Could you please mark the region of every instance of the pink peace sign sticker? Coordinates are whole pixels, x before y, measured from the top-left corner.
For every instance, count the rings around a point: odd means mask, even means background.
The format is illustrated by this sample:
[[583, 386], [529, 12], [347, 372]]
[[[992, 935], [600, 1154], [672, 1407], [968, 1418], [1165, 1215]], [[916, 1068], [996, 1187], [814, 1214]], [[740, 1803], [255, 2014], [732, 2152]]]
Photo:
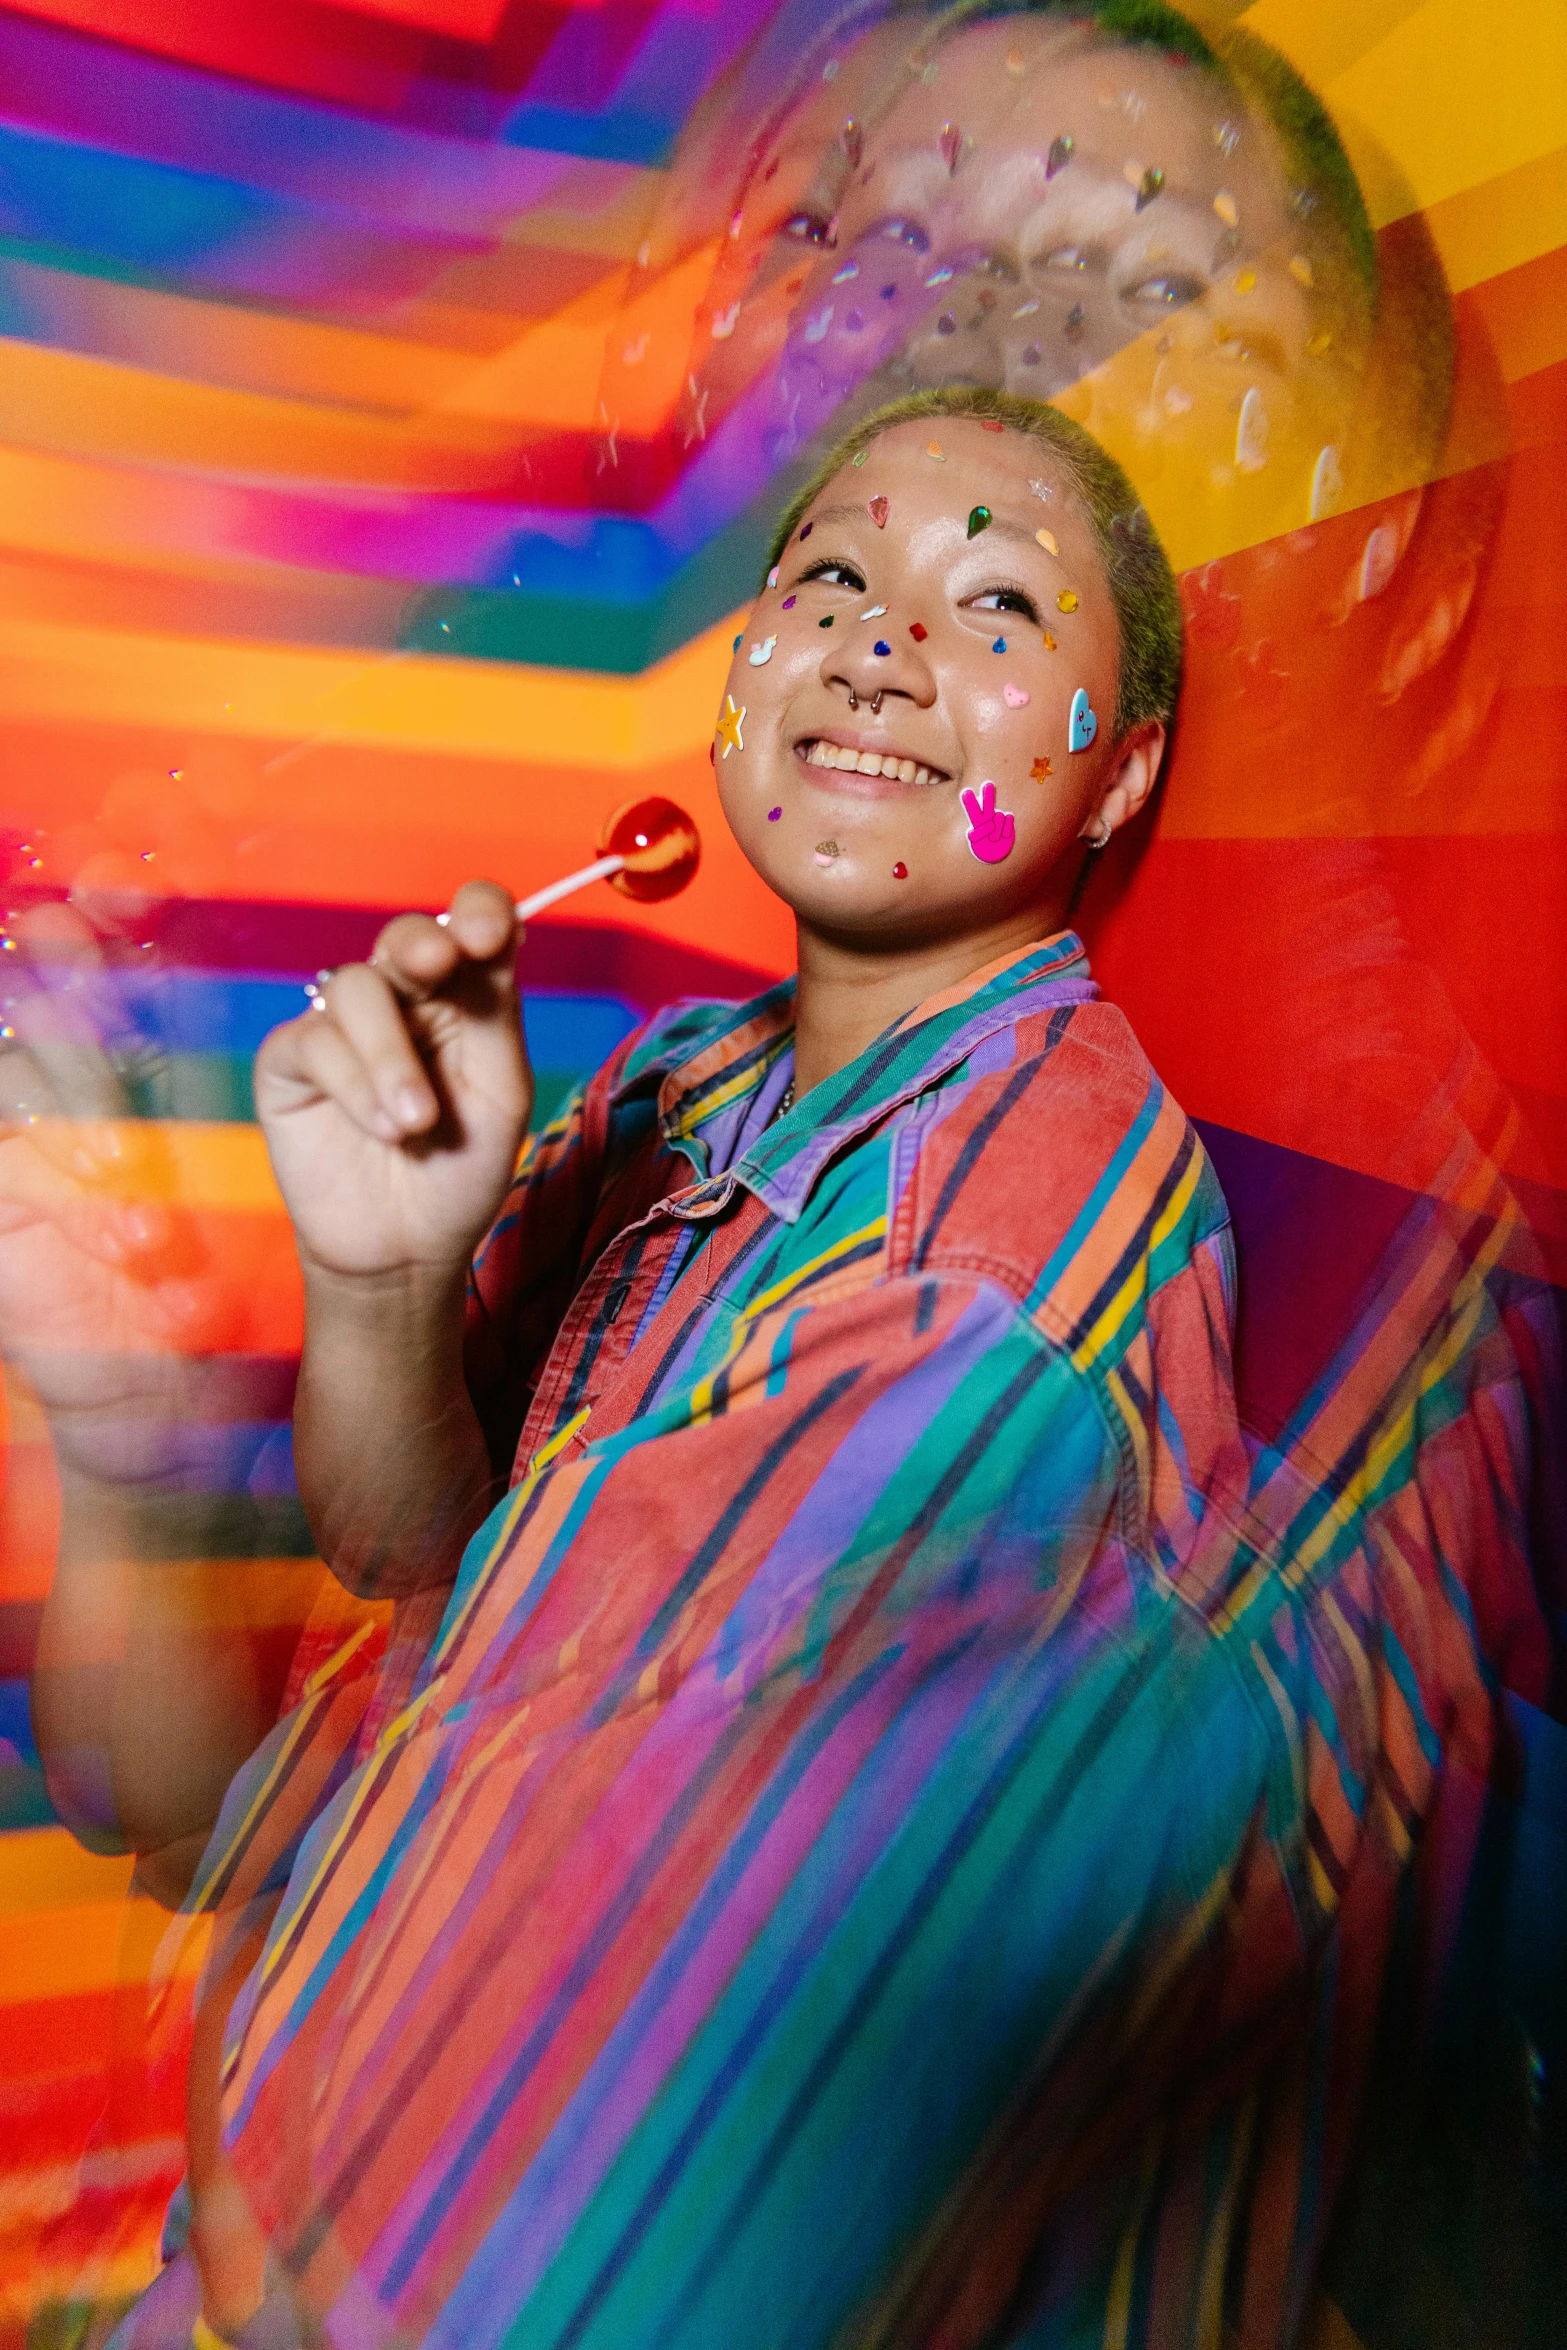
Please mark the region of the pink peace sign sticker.
[[1013, 814], [995, 807], [996, 785], [992, 779], [983, 781], [979, 797], [970, 789], [965, 789], [960, 797], [969, 821], [967, 843], [975, 858], [988, 864], [1003, 862], [1011, 853], [1015, 838], [1015, 823]]

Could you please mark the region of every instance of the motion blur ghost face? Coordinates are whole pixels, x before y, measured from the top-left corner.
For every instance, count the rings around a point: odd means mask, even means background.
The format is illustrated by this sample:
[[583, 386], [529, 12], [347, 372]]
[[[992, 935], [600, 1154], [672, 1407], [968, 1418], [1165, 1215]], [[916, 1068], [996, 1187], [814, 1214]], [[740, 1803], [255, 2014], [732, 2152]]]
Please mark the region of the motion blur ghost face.
[[860, 414], [915, 388], [966, 382], [1059, 402], [1132, 471], [1179, 563], [1329, 514], [1345, 497], [1374, 316], [1375, 270], [1359, 197], [1329, 127], [1313, 161], [1194, 34], [1188, 51], [1113, 36], [1082, 16], [969, 13], [953, 22], [902, 15], [850, 45], [832, 82], [813, 81], [756, 147], [697, 328], [684, 429], [710, 431], [732, 401], [769, 379], [755, 428], [765, 434], [767, 468], [785, 465]]

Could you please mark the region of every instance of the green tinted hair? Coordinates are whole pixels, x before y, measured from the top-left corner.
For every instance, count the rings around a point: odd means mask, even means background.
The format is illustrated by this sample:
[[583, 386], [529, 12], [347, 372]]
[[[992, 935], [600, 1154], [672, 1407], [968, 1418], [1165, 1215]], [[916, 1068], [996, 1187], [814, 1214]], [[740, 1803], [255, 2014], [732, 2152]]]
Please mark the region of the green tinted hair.
[[1371, 305], [1379, 289], [1376, 244], [1359, 183], [1330, 114], [1303, 78], [1280, 52], [1241, 25], [1216, 26], [1207, 34], [1166, 0], [1042, 0], [959, 0], [947, 10], [932, 12], [926, 0], [914, 0], [906, 13], [923, 15], [938, 39], [977, 23], [1024, 15], [1092, 28], [1106, 38], [1132, 46], [1149, 46], [1209, 74], [1243, 100], [1253, 99], [1273, 128], [1301, 202], [1323, 211]]
[[1162, 545], [1127, 475], [1082, 427], [1046, 403], [982, 387], [957, 385], [912, 393], [872, 413], [842, 438], [782, 515], [769, 548], [768, 567], [780, 561], [809, 507], [838, 473], [882, 434], [900, 424], [948, 418], [995, 422], [1025, 434], [1047, 446], [1068, 478], [1089, 523], [1117, 615], [1120, 641], [1119, 679], [1113, 733], [1117, 741], [1144, 720], [1169, 721], [1178, 700], [1182, 663], [1182, 624], [1177, 584]]

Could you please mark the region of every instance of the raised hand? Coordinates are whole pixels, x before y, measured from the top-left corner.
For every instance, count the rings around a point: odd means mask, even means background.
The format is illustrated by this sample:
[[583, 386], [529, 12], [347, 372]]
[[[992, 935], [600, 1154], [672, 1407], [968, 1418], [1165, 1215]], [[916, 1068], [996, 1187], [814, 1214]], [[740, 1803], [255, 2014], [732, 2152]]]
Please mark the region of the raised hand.
[[961, 795], [962, 803], [969, 820], [968, 844], [976, 859], [991, 864], [1002, 862], [1011, 854], [1015, 838], [1015, 822], [1012, 813], [995, 809], [996, 784], [987, 778], [982, 785], [982, 796], [976, 796], [972, 789], [965, 789]]
[[456, 893], [448, 918], [400, 915], [383, 929], [368, 963], [343, 966], [326, 983], [321, 1004], [268, 1036], [256, 1061], [256, 1106], [306, 1271], [342, 1276], [408, 1273], [450, 1276], [462, 1269], [504, 1198], [532, 1106], [533, 1086], [524, 1046], [515, 973], [519, 935], [510, 895], [493, 883], [472, 882]]

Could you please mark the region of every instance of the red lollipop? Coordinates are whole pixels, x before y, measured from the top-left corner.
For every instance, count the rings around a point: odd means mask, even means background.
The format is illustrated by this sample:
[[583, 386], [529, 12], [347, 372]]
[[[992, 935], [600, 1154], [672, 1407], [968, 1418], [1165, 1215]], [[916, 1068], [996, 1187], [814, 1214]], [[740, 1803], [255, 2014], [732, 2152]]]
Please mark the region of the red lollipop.
[[652, 797], [626, 804], [606, 818], [598, 842], [601, 856], [618, 855], [624, 860], [620, 871], [610, 877], [612, 886], [635, 901], [652, 902], [674, 896], [694, 878], [700, 859], [700, 839], [693, 819], [668, 798]]
[[671, 897], [685, 887], [694, 876], [700, 860], [700, 840], [694, 821], [678, 805], [659, 796], [626, 804], [607, 817], [600, 833], [600, 853], [595, 862], [530, 895], [518, 903], [516, 911], [524, 922], [549, 905], [596, 880], [605, 879], [634, 900], [649, 902]]

